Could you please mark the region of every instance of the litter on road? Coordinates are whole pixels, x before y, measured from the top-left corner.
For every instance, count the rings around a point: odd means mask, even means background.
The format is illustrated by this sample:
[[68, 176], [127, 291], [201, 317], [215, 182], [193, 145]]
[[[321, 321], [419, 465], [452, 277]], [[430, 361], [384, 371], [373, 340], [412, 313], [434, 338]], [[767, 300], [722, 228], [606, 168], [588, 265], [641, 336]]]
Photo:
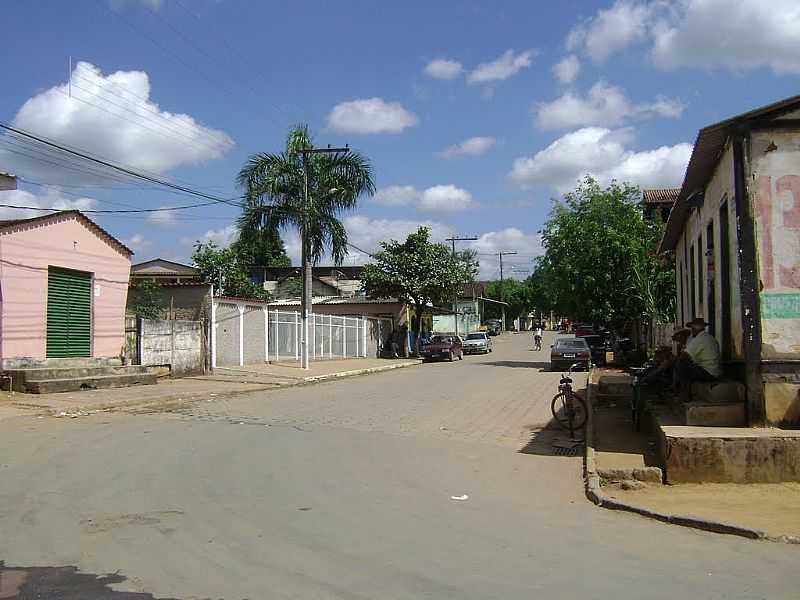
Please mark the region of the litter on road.
[[465, 501], [469, 499], [469, 496], [466, 494], [464, 494], [460, 496], [451, 496], [451, 500], [456, 501]]

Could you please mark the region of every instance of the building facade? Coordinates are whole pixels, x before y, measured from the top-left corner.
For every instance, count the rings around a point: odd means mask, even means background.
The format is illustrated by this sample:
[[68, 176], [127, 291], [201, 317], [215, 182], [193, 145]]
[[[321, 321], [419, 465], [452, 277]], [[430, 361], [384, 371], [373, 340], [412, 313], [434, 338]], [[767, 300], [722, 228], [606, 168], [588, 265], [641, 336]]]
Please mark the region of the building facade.
[[727, 376], [745, 383], [748, 421], [750, 425], [800, 423], [800, 97], [794, 97], [702, 129], [699, 133], [687, 171], [661, 243], [661, 250], [674, 252], [677, 281], [677, 322], [682, 323], [702, 316], [719, 343]]
[[28, 219], [0, 221], [0, 365], [5, 368], [50, 358], [108, 358], [120, 356], [124, 345], [124, 318], [132, 251], [77, 210]]

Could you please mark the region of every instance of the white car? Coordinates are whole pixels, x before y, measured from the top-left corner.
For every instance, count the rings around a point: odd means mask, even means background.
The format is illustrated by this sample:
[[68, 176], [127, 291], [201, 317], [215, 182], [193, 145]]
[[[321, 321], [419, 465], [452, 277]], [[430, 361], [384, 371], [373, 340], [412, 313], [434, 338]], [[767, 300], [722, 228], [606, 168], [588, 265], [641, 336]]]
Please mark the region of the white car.
[[470, 333], [464, 338], [463, 345], [463, 350], [464, 354], [486, 354], [492, 351], [492, 343], [491, 339], [486, 332], [473, 332], [475, 333]]

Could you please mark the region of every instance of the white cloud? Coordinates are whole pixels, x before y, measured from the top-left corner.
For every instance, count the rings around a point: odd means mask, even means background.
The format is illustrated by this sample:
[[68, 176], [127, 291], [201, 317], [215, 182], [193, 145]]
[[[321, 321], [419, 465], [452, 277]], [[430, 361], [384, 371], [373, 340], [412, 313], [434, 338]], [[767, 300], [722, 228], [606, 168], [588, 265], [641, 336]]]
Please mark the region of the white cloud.
[[480, 268], [479, 279], [499, 279], [499, 258], [495, 254], [500, 251], [513, 251], [518, 253], [504, 258], [504, 276], [512, 278], [527, 278], [528, 273], [513, 272], [512, 267], [529, 268], [533, 258], [542, 254], [541, 236], [537, 234], [527, 234], [515, 227], [510, 227], [502, 230], [485, 233], [479, 236], [478, 240], [471, 242], [468, 247], [475, 250], [479, 253]]
[[427, 189], [422, 193], [418, 206], [420, 210], [432, 212], [438, 211], [449, 212], [454, 212], [464, 210], [472, 206], [473, 202], [472, 195], [467, 191], [452, 185], [437, 185]]
[[[52, 208], [62, 210], [87, 210], [95, 208], [96, 202], [93, 198], [83, 197], [75, 199], [69, 199], [58, 189], [54, 187], [46, 187], [41, 195], [24, 190], [0, 191], [0, 204], [4, 204], [22, 207], [41, 208]], [[42, 211], [2, 207], [0, 211], [0, 219], [25, 219], [44, 215], [49, 213]]]
[[567, 38], [567, 48], [572, 51], [582, 50], [594, 61], [600, 63], [604, 61], [613, 53], [645, 37], [650, 23], [661, 3], [659, 2], [648, 3], [635, 0], [617, 0], [609, 9], [600, 9], [596, 15], [580, 24], [571, 30]]
[[[60, 84], [36, 95], [25, 102], [13, 120], [14, 126], [135, 168], [162, 174], [178, 166], [195, 164], [222, 157], [233, 145], [233, 140], [223, 131], [207, 128], [188, 115], [164, 111], [150, 97], [151, 87], [148, 75], [142, 71], [120, 71], [105, 75], [91, 63], [79, 62], [72, 73], [71, 98], [68, 83]], [[75, 172], [21, 158], [12, 154], [2, 154], [3, 161], [23, 173], [34, 171], [52, 176], [54, 171], [60, 171], [57, 179], [76, 179]]]
[[689, 0], [670, 2], [662, 0], [617, 0], [610, 8], [601, 10], [595, 15], [573, 28], [567, 37], [566, 45], [569, 50], [583, 52], [598, 63], [605, 61], [610, 55], [634, 44], [647, 42], [653, 62], [663, 69], [688, 68], [712, 69], [722, 68], [738, 71], [767, 67], [779, 74], [800, 72], [800, 7], [796, 0]]
[[371, 199], [374, 203], [386, 206], [415, 206], [418, 210], [428, 212], [455, 212], [467, 209], [474, 205], [472, 195], [467, 191], [450, 184], [433, 186], [421, 191], [412, 186], [403, 186], [395, 185], [380, 189], [376, 193]]
[[404, 186], [394, 185], [379, 189], [371, 199], [373, 203], [385, 206], [402, 206], [414, 204], [417, 202], [420, 196], [420, 192], [413, 186]]
[[[155, 212], [149, 214], [148, 221], [154, 224], [164, 226], [171, 226], [177, 223], [176, 216], [176, 211], [161, 211]], [[165, 207], [159, 207], [162, 208], [167, 208]]]
[[331, 111], [328, 118], [328, 124], [332, 129], [343, 133], [366, 134], [389, 133], [398, 133], [409, 127], [416, 125], [418, 121], [417, 117], [408, 111], [398, 102], [387, 102], [377, 96], [369, 99], [360, 99], [341, 103], [335, 106]]
[[434, 59], [424, 69], [425, 74], [435, 79], [450, 80], [457, 78], [463, 72], [463, 67], [461, 63], [456, 61], [445, 59]]
[[800, 73], [800, 4], [795, 0], [740, 0], [733, 2], [726, 0], [687, 0], [655, 22], [652, 30], [653, 40], [653, 57], [656, 64], [664, 68], [690, 67], [695, 68], [711, 68], [720, 67], [738, 70], [768, 67], [777, 73]]
[[469, 84], [490, 84], [499, 81], [505, 80], [519, 73], [521, 70], [530, 66], [533, 58], [536, 54], [534, 50], [528, 50], [515, 55], [514, 50], [508, 50], [496, 59], [492, 61], [480, 64], [473, 70], [469, 74], [467, 80]]
[[564, 129], [590, 125], [615, 126], [627, 120], [657, 116], [675, 118], [681, 115], [685, 107], [683, 103], [676, 99], [660, 97], [649, 103], [633, 104], [629, 101], [621, 88], [599, 81], [592, 86], [585, 97], [572, 92], [567, 92], [552, 102], [538, 104], [535, 110], [537, 125], [543, 129]]
[[546, 148], [529, 157], [518, 158], [514, 163], [510, 176], [512, 180], [523, 187], [537, 184], [551, 186], [561, 193], [573, 189], [578, 181], [586, 175], [592, 175], [604, 185], [613, 179], [630, 182], [645, 187], [663, 187], [678, 186], [682, 181], [692, 148], [691, 144], [683, 143], [672, 146], [664, 146], [648, 151], [634, 151], [628, 148], [633, 136], [629, 130], [613, 130], [595, 127], [588, 127], [567, 134], [556, 140]]
[[348, 233], [349, 241], [360, 248], [368, 252], [373, 252], [379, 248], [379, 242], [394, 239], [403, 242], [407, 236], [421, 227], [428, 227], [431, 231], [431, 236], [434, 241], [442, 241], [452, 234], [452, 228], [439, 222], [426, 220], [426, 221], [396, 219], [371, 219], [365, 216], [355, 215], [345, 218], [344, 223]]
[[140, 233], [137, 233], [122, 241], [124, 244], [136, 252], [141, 252], [151, 246], [151, 241], [145, 238], [145, 236]]
[[560, 84], [565, 85], [571, 84], [576, 79], [580, 69], [580, 60], [574, 55], [569, 55], [554, 65], [553, 72]]
[[468, 139], [458, 144], [453, 145], [447, 148], [439, 154], [443, 158], [454, 158], [464, 156], [477, 156], [486, 153], [496, 145], [497, 141], [494, 137], [486, 136], [476, 136]]
[[202, 235], [190, 241], [193, 244], [195, 240], [203, 242], [212, 242], [221, 248], [228, 247], [237, 238], [238, 232], [236, 225], [231, 224], [219, 229], [212, 229], [208, 230]]

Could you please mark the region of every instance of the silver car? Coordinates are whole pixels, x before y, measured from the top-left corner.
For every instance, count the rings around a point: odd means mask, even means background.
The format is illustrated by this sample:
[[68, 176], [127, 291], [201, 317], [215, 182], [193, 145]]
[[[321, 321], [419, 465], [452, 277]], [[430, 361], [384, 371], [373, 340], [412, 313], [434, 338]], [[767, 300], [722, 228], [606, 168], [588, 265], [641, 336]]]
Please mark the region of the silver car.
[[463, 342], [463, 350], [464, 354], [486, 354], [492, 351], [492, 341], [486, 332], [475, 332], [467, 335]]

